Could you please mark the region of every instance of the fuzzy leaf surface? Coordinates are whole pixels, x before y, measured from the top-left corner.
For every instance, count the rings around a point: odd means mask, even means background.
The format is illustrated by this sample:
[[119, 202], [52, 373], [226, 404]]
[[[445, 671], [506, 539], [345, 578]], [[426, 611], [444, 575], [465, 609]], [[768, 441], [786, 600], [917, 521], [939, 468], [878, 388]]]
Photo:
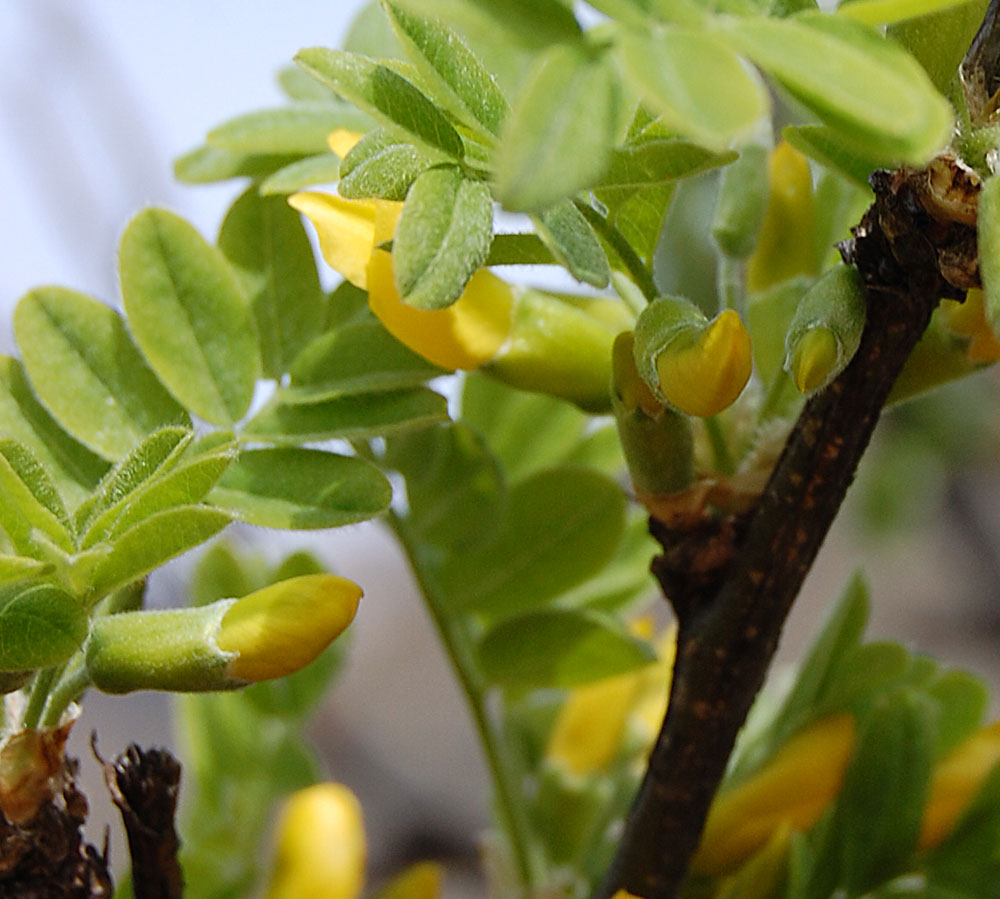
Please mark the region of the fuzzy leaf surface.
[[259, 348], [252, 313], [241, 286], [220, 252], [206, 243], [191, 225], [165, 210], [149, 209], [136, 216], [126, 229], [120, 248], [120, 273], [125, 309], [134, 335], [145, 356], [165, 385], [186, 407], [212, 424], [229, 425], [240, 419], [249, 406], [260, 369]]

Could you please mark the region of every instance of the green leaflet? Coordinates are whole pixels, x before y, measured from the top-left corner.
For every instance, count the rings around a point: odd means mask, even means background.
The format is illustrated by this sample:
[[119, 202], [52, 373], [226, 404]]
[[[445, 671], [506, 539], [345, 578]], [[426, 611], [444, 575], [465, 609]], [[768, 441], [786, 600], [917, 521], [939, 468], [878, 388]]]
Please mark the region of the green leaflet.
[[279, 400], [285, 404], [314, 403], [350, 394], [366, 393], [418, 386], [443, 372], [438, 368], [414, 353], [390, 335], [378, 320], [366, 319], [348, 323], [317, 338], [302, 351], [291, 366], [289, 386], [280, 389]]
[[113, 461], [121, 458], [144, 436], [163, 425], [188, 423], [188, 415], [161, 384], [134, 345], [119, 314], [96, 299], [61, 287], [42, 287], [29, 292], [20, 301], [14, 313], [14, 325], [25, 368], [40, 398], [65, 429], [95, 452]]
[[568, 688], [642, 667], [656, 660], [656, 653], [648, 643], [629, 635], [619, 622], [611, 616], [590, 611], [563, 609], [552, 609], [532, 612], [505, 620], [486, 632], [478, 646], [479, 659], [487, 681], [508, 688]]
[[524, 233], [503, 233], [494, 234], [485, 266], [524, 264], [556, 264], [556, 259], [541, 239], [536, 234]]
[[70, 553], [74, 547], [72, 535], [73, 527], [59, 494], [49, 475], [28, 449], [22, 444], [10, 439], [0, 439], [0, 525], [18, 550], [30, 555], [37, 551], [37, 532], [41, 533], [62, 550]]
[[371, 120], [352, 106], [327, 102], [315, 103], [299, 103], [292, 105], [260, 110], [236, 117], [212, 129], [205, 138], [208, 146], [235, 153], [264, 154], [295, 154], [304, 155], [318, 153], [328, 149], [327, 136], [336, 128], [365, 132], [371, 125]]
[[390, 2], [383, 0], [382, 5], [404, 50], [416, 66], [433, 96], [452, 114], [469, 125], [479, 125], [494, 135], [499, 133], [500, 125], [507, 111], [507, 102], [492, 76], [459, 35], [438, 21], [417, 16]]
[[438, 427], [416, 429], [388, 440], [384, 462], [405, 477], [409, 509], [408, 522], [419, 542], [444, 552], [446, 556], [467, 552], [495, 536], [506, 502], [506, 490], [500, 466], [478, 434], [461, 421]]
[[198, 503], [206, 496], [233, 461], [236, 453], [231, 448], [206, 454], [184, 464], [180, 464], [166, 472], [159, 472], [139, 485], [134, 491], [93, 519], [81, 541], [81, 548], [88, 548], [102, 541], [114, 539], [143, 520], [168, 509]]
[[856, 184], [868, 187], [868, 175], [883, 164], [884, 160], [846, 144], [838, 132], [826, 126], [818, 125], [805, 125], [801, 126], [786, 126], [782, 131], [782, 137], [792, 146], [811, 158], [851, 179]]
[[835, 13], [839, 16], [871, 26], [899, 23], [907, 20], [952, 10], [956, 7], [967, 4], [971, 0], [853, 0], [840, 5]]
[[446, 156], [404, 140], [388, 128], [376, 128], [369, 132], [348, 152], [340, 166], [338, 192], [345, 198], [360, 198], [373, 197], [399, 201], [405, 199], [410, 187], [420, 174], [435, 165], [449, 161]]
[[541, 239], [559, 262], [578, 280], [596, 287], [605, 287], [609, 283], [610, 273], [607, 258], [593, 229], [571, 200], [564, 200], [532, 217]]
[[228, 425], [240, 419], [249, 407], [260, 367], [258, 343], [251, 310], [235, 276], [218, 250], [206, 244], [194, 228], [182, 219], [163, 210], [148, 209], [134, 218], [123, 235], [120, 252], [120, 274], [124, 304], [132, 331], [145, 356], [170, 391], [194, 413], [213, 424]]
[[919, 693], [906, 691], [901, 695], [887, 695], [869, 714], [861, 726], [857, 745], [818, 854], [810, 895], [829, 895], [827, 888], [845, 887], [848, 895], [857, 895], [905, 870], [904, 865], [916, 845], [931, 772], [933, 756], [933, 708]]
[[445, 398], [425, 387], [339, 397], [319, 403], [293, 405], [274, 402], [268, 405], [249, 421], [243, 433], [247, 439], [262, 439], [281, 444], [294, 444], [336, 438], [360, 439], [388, 434], [406, 428], [443, 420], [447, 417], [447, 404]]
[[579, 445], [589, 418], [576, 407], [546, 395], [512, 389], [494, 379], [471, 372], [466, 378], [462, 395], [461, 417], [463, 422], [480, 433], [501, 463], [508, 481], [514, 483], [542, 469], [565, 463], [570, 455]]
[[226, 512], [201, 505], [187, 505], [164, 510], [144, 519], [117, 537], [110, 552], [99, 564], [89, 585], [90, 601], [96, 601], [116, 588], [135, 580], [172, 558], [200, 544], [216, 534], [232, 521], [232, 516]]
[[884, 39], [866, 26], [835, 16], [806, 12], [787, 19], [743, 18], [736, 20], [718, 20], [725, 25], [719, 32], [735, 49], [746, 55], [839, 133], [842, 140], [869, 154], [921, 166], [948, 140], [952, 125], [951, 105], [935, 91], [921, 65], [895, 43]]
[[225, 217], [218, 239], [219, 247], [240, 278], [254, 316], [260, 341], [263, 375], [279, 378], [305, 344], [322, 329], [326, 303], [319, 281], [312, 248], [299, 214], [288, 205], [284, 197], [261, 197], [255, 187], [251, 187], [237, 199]]
[[402, 0], [401, 6], [439, 19], [474, 33], [491, 35], [493, 41], [513, 44], [512, 50], [518, 48], [543, 49], [551, 44], [578, 38], [581, 32], [570, 6], [560, 0]]
[[445, 308], [455, 302], [461, 295], [470, 277], [485, 262], [491, 242], [493, 213], [491, 196], [486, 183], [465, 179], [458, 167], [449, 166], [430, 169], [419, 176], [410, 188], [395, 234], [392, 253], [395, 282], [403, 300], [415, 308], [429, 310]]
[[52, 476], [70, 506], [80, 502], [98, 482], [108, 469], [108, 463], [68, 435], [41, 405], [29, 386], [20, 362], [13, 358], [0, 356], [0, 433], [25, 444]]
[[528, 477], [510, 489], [507, 515], [497, 539], [476, 551], [456, 558], [441, 578], [455, 608], [500, 619], [530, 611], [597, 573], [615, 555], [624, 531], [625, 501], [619, 486], [608, 477], [589, 470], [566, 467], [546, 470]]
[[682, 136], [713, 150], [724, 151], [732, 140], [749, 132], [753, 125], [768, 108], [767, 94], [759, 78], [745, 68], [737, 56], [717, 37], [702, 31], [674, 26], [666, 26], [651, 33], [622, 31], [617, 43], [618, 55], [625, 72], [651, 110], [661, 115], [665, 123]]
[[93, 494], [76, 511], [77, 528], [82, 533], [98, 515], [127, 500], [131, 493], [148, 480], [161, 472], [169, 470], [177, 464], [181, 455], [193, 439], [193, 433], [189, 429], [178, 427], [168, 427], [155, 432], [138, 445], [107, 474]]
[[619, 88], [616, 75], [607, 57], [578, 43], [555, 45], [543, 54], [529, 74], [505, 121], [495, 160], [497, 198], [505, 208], [516, 211], [539, 212], [594, 185], [607, 166], [620, 114]]
[[180, 181], [193, 184], [208, 183], [239, 177], [249, 177], [258, 178], [270, 175], [296, 162], [301, 158], [301, 154], [262, 154], [238, 153], [207, 146], [202, 146], [183, 154], [174, 161], [174, 175]]
[[42, 584], [23, 588], [7, 587], [0, 591], [0, 631], [3, 635], [0, 645], [0, 671], [19, 671], [36, 669], [59, 664], [78, 649], [87, 635], [87, 613], [79, 599], [51, 585]]
[[54, 567], [48, 563], [18, 555], [0, 554], [0, 585], [11, 584], [25, 579], [38, 577], [47, 573]]
[[600, 192], [614, 195], [620, 192], [632, 192], [639, 189], [693, 176], [720, 166], [726, 166], [738, 157], [734, 151], [714, 152], [695, 143], [679, 138], [654, 138], [628, 144], [613, 151], [607, 168], [602, 175], [596, 185]]
[[229, 467], [210, 496], [211, 502], [244, 521], [266, 527], [289, 529], [330, 528], [367, 519], [386, 510], [391, 498], [391, 487], [379, 470], [364, 460], [316, 450], [293, 448], [270, 448], [243, 452], [235, 463]]
[[339, 176], [340, 158], [332, 152], [327, 152], [303, 158], [281, 168], [269, 175], [260, 183], [259, 190], [261, 196], [280, 195], [287, 195], [316, 184], [335, 183]]
[[360, 55], [324, 48], [308, 48], [297, 54], [296, 61], [301, 67], [363, 110], [367, 111], [384, 124], [400, 128], [419, 141], [456, 159], [461, 159], [464, 154], [462, 139], [437, 107], [408, 80], [390, 69]]

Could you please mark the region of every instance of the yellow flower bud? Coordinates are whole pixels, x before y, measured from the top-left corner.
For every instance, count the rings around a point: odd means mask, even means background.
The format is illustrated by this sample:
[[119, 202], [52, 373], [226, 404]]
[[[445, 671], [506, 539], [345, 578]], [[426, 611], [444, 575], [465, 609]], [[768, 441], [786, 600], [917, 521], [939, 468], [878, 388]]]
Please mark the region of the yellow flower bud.
[[631, 893], [624, 889], [619, 889], [614, 895], [611, 899], [643, 899], [643, 897], [638, 896], [635, 894]]
[[820, 326], [807, 331], [800, 339], [791, 361], [791, 374], [798, 389], [803, 393], [809, 393], [827, 383], [830, 374], [838, 364], [840, 354], [836, 338], [828, 328]]
[[970, 289], [963, 303], [948, 300], [942, 301], [942, 309], [949, 329], [954, 335], [970, 338], [965, 357], [971, 362], [988, 364], [1000, 360], [1000, 342], [994, 334], [986, 318], [983, 291], [978, 289]]
[[783, 140], [773, 149], [769, 164], [769, 192], [766, 211], [755, 249], [748, 261], [747, 286], [750, 291], [756, 292], [800, 274], [814, 274], [816, 269], [815, 205], [810, 168], [806, 157]]
[[689, 414], [705, 417], [719, 413], [735, 401], [749, 380], [752, 368], [750, 335], [735, 310], [726, 309], [703, 330], [686, 332], [670, 343], [655, 359], [660, 391], [671, 405]]
[[792, 738], [777, 752], [772, 760], [749, 780], [719, 794], [710, 811], [698, 850], [692, 862], [692, 871], [701, 874], [716, 875], [730, 871], [766, 845], [772, 834], [782, 826], [804, 831], [811, 827], [839, 792], [856, 742], [854, 717], [842, 712], [820, 720]]
[[238, 680], [256, 682], [293, 673], [308, 664], [346, 628], [354, 618], [363, 590], [349, 580], [326, 574], [315, 574], [288, 579], [249, 594], [232, 604], [221, 619], [214, 641], [221, 651], [234, 654], [225, 667], [226, 676]]
[[341, 784], [323, 783], [298, 791], [287, 800], [280, 814], [277, 826], [277, 844], [273, 875], [267, 894], [267, 899], [355, 899], [363, 892], [366, 845], [360, 804], [351, 791]]

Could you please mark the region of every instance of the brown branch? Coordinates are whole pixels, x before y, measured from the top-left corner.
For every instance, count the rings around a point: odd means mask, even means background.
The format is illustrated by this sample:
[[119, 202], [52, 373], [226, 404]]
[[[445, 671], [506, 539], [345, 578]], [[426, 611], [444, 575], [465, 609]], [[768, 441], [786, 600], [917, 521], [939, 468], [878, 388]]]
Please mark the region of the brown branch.
[[698, 533], [679, 533], [654, 520], [650, 529], [665, 547], [652, 568], [675, 609], [679, 623], [677, 656], [669, 708], [615, 858], [598, 895], [609, 898], [621, 887], [644, 899], [674, 898], [698, 844], [708, 809], [722, 776], [738, 732], [763, 681], [788, 612], [838, 510], [899, 371], [922, 334], [940, 297], [961, 298], [978, 276], [974, 227], [949, 220], [927, 196], [931, 180], [924, 171], [874, 174], [876, 201], [843, 249], [846, 261], [858, 265], [867, 286], [867, 321], [856, 357], [835, 382], [805, 405], [758, 505], [745, 519], [724, 518], [705, 523]]

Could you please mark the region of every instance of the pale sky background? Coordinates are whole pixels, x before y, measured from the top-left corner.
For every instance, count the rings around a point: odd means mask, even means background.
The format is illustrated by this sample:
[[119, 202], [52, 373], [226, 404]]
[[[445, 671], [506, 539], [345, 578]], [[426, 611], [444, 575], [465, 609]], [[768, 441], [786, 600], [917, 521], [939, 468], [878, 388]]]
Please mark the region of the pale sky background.
[[11, 353], [10, 310], [22, 293], [39, 284], [58, 283], [116, 303], [115, 248], [129, 217], [148, 204], [167, 206], [190, 220], [212, 239], [227, 202], [237, 194], [237, 182], [216, 186], [186, 186], [173, 181], [171, 160], [199, 143], [209, 128], [236, 114], [283, 101], [274, 76], [303, 45], [338, 45], [363, 0], [283, 0], [269, 3], [240, 0], [173, 0], [168, 3], [133, 0], [0, 0], [0, 195], [4, 210], [0, 231], [0, 352]]

